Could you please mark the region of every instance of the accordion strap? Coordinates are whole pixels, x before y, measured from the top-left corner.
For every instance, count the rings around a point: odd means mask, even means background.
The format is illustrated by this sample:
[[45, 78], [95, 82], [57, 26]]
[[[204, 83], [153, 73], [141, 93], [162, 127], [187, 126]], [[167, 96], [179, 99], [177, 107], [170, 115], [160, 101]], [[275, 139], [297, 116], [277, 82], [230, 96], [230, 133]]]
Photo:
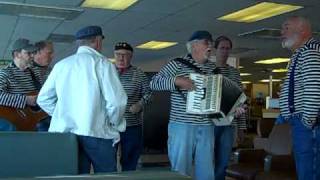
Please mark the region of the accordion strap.
[[183, 64], [192, 69], [195, 70], [196, 73], [204, 74], [202, 70], [201, 72], [201, 69], [190, 62], [185, 60], [186, 59], [181, 58], [177, 58], [173, 60], [176, 61], [177, 61], [181, 63], [182, 64]]
[[[181, 58], [177, 58], [173, 60], [179, 62], [182, 64], [183, 64], [192, 69], [195, 70], [196, 73], [203, 74], [207, 74], [205, 73], [201, 70], [201, 69], [190, 62], [185, 60], [186, 59]], [[221, 70], [217, 67], [216, 68], [212, 70], [213, 74], [221, 74]]]

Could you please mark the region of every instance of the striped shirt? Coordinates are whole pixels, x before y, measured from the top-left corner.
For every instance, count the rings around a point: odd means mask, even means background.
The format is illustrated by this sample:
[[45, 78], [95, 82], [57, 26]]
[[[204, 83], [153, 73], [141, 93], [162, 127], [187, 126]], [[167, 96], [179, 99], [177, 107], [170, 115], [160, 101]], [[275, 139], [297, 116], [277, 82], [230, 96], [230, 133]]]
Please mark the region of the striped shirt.
[[42, 66], [38, 64], [35, 62], [33, 62], [33, 66], [36, 66], [37, 70], [38, 68], [41, 75], [41, 78], [42, 76], [44, 81], [45, 81], [49, 75], [52, 70], [52, 68], [48, 66]]
[[142, 112], [136, 113], [134, 114], [129, 111], [129, 108], [134, 104], [139, 103], [143, 106], [145, 106], [149, 102], [151, 94], [151, 91], [149, 85], [149, 81], [147, 77], [143, 71], [138, 68], [134, 66], [130, 66], [124, 73], [119, 74], [119, 77], [122, 85], [124, 89], [127, 94], [128, 98], [126, 109], [124, 116], [126, 120], [127, 126], [132, 126], [141, 125], [142, 123]]
[[297, 64], [294, 73], [294, 99], [295, 113], [302, 113], [302, 121], [305, 126], [311, 128], [315, 124], [318, 113], [320, 109], [320, 43], [312, 38], [305, 43], [305, 44], [294, 52], [291, 58], [289, 69], [281, 90], [280, 99], [280, 106], [281, 114], [287, 121], [290, 115], [288, 102], [289, 82], [289, 76], [292, 69], [293, 61]]
[[[198, 114], [192, 114], [186, 113], [186, 103], [185, 98], [187, 95], [187, 91], [183, 90], [180, 92], [175, 85], [175, 80], [177, 76], [188, 77], [190, 73], [195, 73], [195, 70], [192, 68], [175, 60], [171, 60], [168, 64], [163, 67], [152, 79], [150, 83], [151, 90], [164, 91], [171, 91], [171, 102], [170, 117], [170, 121], [203, 125], [212, 125], [213, 121], [209, 118], [205, 116]], [[191, 63], [197, 67], [203, 72], [208, 75], [213, 74], [213, 69], [215, 69], [215, 63], [208, 61], [206, 63], [202, 64], [197, 63], [194, 59], [192, 59], [191, 55], [186, 55], [183, 59]]]
[[31, 72], [32, 71], [36, 79], [40, 84], [41, 86], [44, 82], [44, 80], [41, 74], [41, 70], [39, 67], [33, 66], [29, 68], [26, 70], [21, 70], [12, 62], [5, 67], [1, 69], [0, 70], [0, 105], [5, 106], [7, 106], [17, 108], [25, 108], [26, 106], [26, 94], [31, 93], [37, 91], [39, 91], [35, 85]]
[[[238, 85], [242, 90], [242, 87], [240, 75], [239, 71], [235, 68], [231, 66], [227, 65], [228, 66], [220, 67], [219, 68], [222, 75], [227, 77], [234, 82], [238, 84]], [[240, 129], [245, 129], [247, 128], [246, 121], [246, 115], [244, 114], [238, 118], [234, 118], [233, 122], [232, 120], [232, 125], [233, 125], [239, 128]]]

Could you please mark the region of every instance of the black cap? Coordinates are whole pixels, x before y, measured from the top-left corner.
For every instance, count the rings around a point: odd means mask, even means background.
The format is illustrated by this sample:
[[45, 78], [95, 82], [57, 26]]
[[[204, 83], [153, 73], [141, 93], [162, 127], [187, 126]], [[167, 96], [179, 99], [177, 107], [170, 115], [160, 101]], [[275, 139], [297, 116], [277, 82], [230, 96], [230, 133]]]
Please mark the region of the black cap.
[[114, 50], [118, 50], [122, 49], [131, 51], [132, 53], [133, 51], [133, 49], [131, 45], [126, 42], [120, 42], [116, 43], [116, 44], [114, 48]]
[[191, 36], [188, 41], [198, 40], [202, 40], [205, 39], [211, 41], [213, 41], [211, 33], [207, 32], [209, 31], [200, 30], [199, 31], [195, 31]]
[[98, 35], [102, 36], [103, 39], [104, 37], [104, 35], [103, 35], [101, 27], [97, 26], [89, 26], [85, 27], [81, 29], [77, 32], [75, 36], [76, 36], [76, 39], [84, 39], [89, 37], [100, 36]]
[[12, 51], [22, 50], [23, 49], [29, 52], [33, 52], [37, 50], [37, 49], [33, 44], [32, 45], [28, 39], [20, 38], [21, 39], [17, 39], [14, 43], [12, 47]]

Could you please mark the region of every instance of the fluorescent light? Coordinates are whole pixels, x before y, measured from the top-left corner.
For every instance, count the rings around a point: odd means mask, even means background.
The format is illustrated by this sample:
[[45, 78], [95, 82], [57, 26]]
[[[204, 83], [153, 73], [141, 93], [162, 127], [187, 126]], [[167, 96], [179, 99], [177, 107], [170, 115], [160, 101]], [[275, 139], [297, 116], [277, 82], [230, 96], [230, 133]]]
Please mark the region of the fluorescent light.
[[242, 84], [249, 84], [253, 82], [250, 81], [241, 81]]
[[262, 64], [274, 64], [288, 62], [291, 60], [288, 58], [271, 58], [273, 59], [269, 59], [256, 61], [253, 63]]
[[128, 8], [130, 6], [137, 2], [137, 0], [85, 0], [82, 4], [81, 6], [83, 7], [94, 8], [108, 9], [115, 10], [124, 10]]
[[138, 46], [137, 47], [137, 48], [144, 49], [149, 49], [156, 50], [163, 49], [168, 47], [173, 46], [177, 44], [177, 42], [172, 42], [156, 41], [149, 41], [149, 42], [142, 44]]
[[108, 58], [106, 59], [112, 63], [115, 63], [116, 62], [115, 58]]
[[285, 13], [293, 11], [304, 7], [302, 6], [298, 6], [286, 4], [273, 3], [269, 2], [262, 2], [260, 3], [255, 5], [226, 15], [218, 18], [218, 20], [232, 21], [235, 22], [242, 22], [249, 23], [258, 21], [264, 19], [268, 18]]
[[278, 73], [287, 72], [289, 70], [282, 68], [280, 69], [273, 69], [272, 72]]
[[238, 66], [238, 70], [239, 69], [245, 68], [242, 66]]
[[246, 76], [253, 75], [251, 73], [240, 73], [240, 76]]
[[[272, 79], [272, 82], [281, 82], [281, 79]], [[264, 80], [260, 80], [260, 82], [265, 82], [263, 83], [268, 82], [269, 82], [269, 79], [262, 79]]]

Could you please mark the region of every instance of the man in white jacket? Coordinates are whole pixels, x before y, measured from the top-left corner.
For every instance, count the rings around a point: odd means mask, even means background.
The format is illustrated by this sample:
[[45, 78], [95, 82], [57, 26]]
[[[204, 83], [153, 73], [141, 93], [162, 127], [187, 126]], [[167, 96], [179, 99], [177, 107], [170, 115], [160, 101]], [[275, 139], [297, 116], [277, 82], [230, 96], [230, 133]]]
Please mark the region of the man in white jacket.
[[121, 84], [116, 70], [113, 64], [108, 61], [100, 52], [102, 48], [102, 42], [104, 38], [101, 28], [98, 26], [89, 26], [81, 29], [76, 33], [76, 37], [79, 47], [76, 53], [62, 60], [56, 64], [42, 88], [39, 94], [37, 101], [40, 107], [52, 117], [49, 132], [72, 133], [78, 135], [79, 145], [79, 171], [81, 174], [90, 172], [91, 163], [95, 172], [109, 172], [116, 171], [116, 149], [113, 145], [120, 140], [119, 132], [124, 132], [126, 123], [123, 117], [127, 101], [127, 96]]

